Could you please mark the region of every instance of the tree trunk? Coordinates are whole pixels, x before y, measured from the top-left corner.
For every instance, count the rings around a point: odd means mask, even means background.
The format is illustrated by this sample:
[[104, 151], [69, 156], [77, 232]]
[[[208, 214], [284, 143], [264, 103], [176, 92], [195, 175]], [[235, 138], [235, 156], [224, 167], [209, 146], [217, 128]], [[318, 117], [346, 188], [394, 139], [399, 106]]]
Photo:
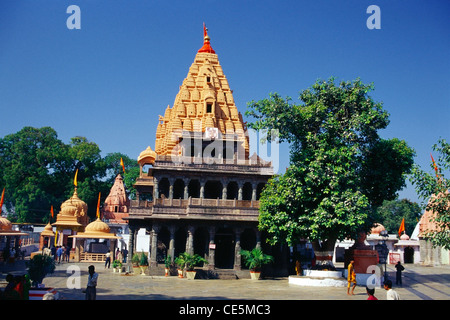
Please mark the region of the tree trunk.
[[336, 239], [327, 239], [329, 240], [321, 241], [317, 240], [312, 242], [312, 246], [316, 257], [316, 266], [321, 269], [334, 269], [333, 260], [334, 250]]

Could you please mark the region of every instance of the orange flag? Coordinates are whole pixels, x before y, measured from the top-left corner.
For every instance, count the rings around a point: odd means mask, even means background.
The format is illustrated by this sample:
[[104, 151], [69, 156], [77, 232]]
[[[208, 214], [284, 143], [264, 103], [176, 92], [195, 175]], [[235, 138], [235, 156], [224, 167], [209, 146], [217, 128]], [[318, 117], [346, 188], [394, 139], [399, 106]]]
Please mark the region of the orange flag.
[[398, 229], [399, 238], [401, 235], [401, 233], [405, 231], [405, 221], [403, 217], [399, 230]]
[[77, 168], [74, 178], [74, 185], [77, 186], [77, 180], [78, 170]]
[[0, 202], [0, 215], [1, 215], [3, 203], [4, 203], [4, 198], [5, 188], [3, 188], [2, 194]]
[[98, 202], [97, 207], [97, 218], [100, 218], [100, 202], [101, 192], [99, 192]]
[[120, 163], [123, 169], [124, 174], [125, 172], [125, 167], [122, 157], [120, 160]]
[[433, 157], [431, 153], [430, 154], [434, 168], [436, 175], [437, 178], [439, 178], [438, 172], [438, 168]]
[[51, 207], [51, 217], [54, 218], [54, 214], [53, 205]]

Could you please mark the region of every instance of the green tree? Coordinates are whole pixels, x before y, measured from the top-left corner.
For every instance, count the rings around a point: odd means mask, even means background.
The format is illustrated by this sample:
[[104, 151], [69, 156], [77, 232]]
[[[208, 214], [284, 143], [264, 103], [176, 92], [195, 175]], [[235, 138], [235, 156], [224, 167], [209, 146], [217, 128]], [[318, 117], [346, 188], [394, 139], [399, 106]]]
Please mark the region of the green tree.
[[57, 138], [57, 134], [51, 127], [45, 127], [38, 129], [30, 127], [25, 127], [17, 133], [8, 135], [0, 140], [0, 159], [1, 181], [5, 189], [5, 206], [12, 215], [12, 219], [20, 222], [39, 221], [42, 216], [49, 214], [51, 204], [56, 205], [64, 198], [65, 185], [69, 182], [66, 173], [66, 155], [69, 148]]
[[420, 199], [427, 201], [426, 205], [426, 209], [434, 214], [432, 221], [437, 226], [437, 230], [430, 230], [425, 232], [425, 238], [429, 239], [434, 246], [441, 246], [450, 250], [450, 194], [448, 190], [450, 183], [449, 179], [445, 178], [444, 173], [450, 169], [450, 144], [444, 139], [439, 139], [437, 144], [433, 145], [432, 149], [437, 152], [438, 156], [430, 161], [431, 173], [421, 169], [419, 165], [414, 165], [410, 179], [411, 183], [414, 185]]
[[0, 138], [0, 183], [1, 191], [5, 186], [5, 202], [4, 207], [9, 213], [9, 217], [12, 221], [41, 223], [50, 221], [50, 208], [53, 204], [56, 214], [61, 203], [72, 196], [74, 189], [73, 180], [77, 169], [78, 196], [88, 204], [88, 214], [91, 219], [95, 218], [99, 191], [102, 194], [101, 201], [105, 200], [114, 181], [115, 176], [110, 174], [120, 168], [120, 157], [122, 157], [128, 169], [125, 175], [125, 184], [130, 190], [139, 172], [139, 168], [136, 162], [125, 155], [117, 153], [108, 155], [103, 159], [98, 145], [84, 137], [73, 137], [67, 145], [58, 139], [56, 131], [49, 127], [37, 128], [25, 127], [16, 133]]
[[[397, 139], [386, 140], [379, 138], [378, 130], [386, 128], [389, 122], [387, 112], [382, 108], [382, 104], [374, 101], [368, 94], [373, 89], [373, 85], [365, 85], [358, 79], [351, 82], [342, 82], [337, 86], [332, 78], [327, 81], [318, 80], [313, 86], [299, 93], [302, 104], [293, 104], [290, 98], [283, 99], [277, 94], [270, 94], [269, 98], [257, 102], [253, 101], [248, 104], [247, 116], [253, 117], [255, 121], [249, 124], [250, 128], [267, 130], [267, 139], [272, 139], [275, 132], [280, 141], [289, 142], [291, 149], [290, 164], [285, 173], [272, 178], [261, 195], [260, 202], [259, 228], [268, 232], [268, 241], [273, 244], [284, 241], [291, 246], [301, 239], [309, 239], [312, 243], [316, 254], [322, 251], [332, 252], [336, 240], [348, 237], [355, 238], [361, 230], [368, 230], [372, 223], [371, 213], [375, 206], [380, 205], [384, 199], [394, 199], [398, 190], [405, 185], [405, 176], [410, 170], [413, 163], [414, 151], [403, 142]], [[377, 168], [383, 160], [380, 150], [388, 154], [387, 165]], [[374, 186], [384, 186], [378, 189]]]
[[405, 228], [406, 234], [410, 236], [414, 230], [420, 218], [422, 210], [421, 206], [417, 203], [411, 201], [407, 199], [398, 199], [394, 200], [385, 200], [382, 205], [377, 208], [374, 219], [375, 220], [383, 225], [389, 233], [397, 234], [402, 220], [404, 217], [405, 221]]

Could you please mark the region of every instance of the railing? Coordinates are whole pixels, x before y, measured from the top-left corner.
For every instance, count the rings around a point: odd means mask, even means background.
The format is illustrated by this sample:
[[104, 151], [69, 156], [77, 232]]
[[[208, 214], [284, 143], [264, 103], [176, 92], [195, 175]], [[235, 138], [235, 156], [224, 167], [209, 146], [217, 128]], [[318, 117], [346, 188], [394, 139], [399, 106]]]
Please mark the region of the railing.
[[83, 262], [102, 262], [106, 260], [105, 255], [106, 254], [96, 253], [89, 253], [83, 252], [85, 253], [80, 253], [80, 261]]
[[135, 200], [131, 200], [131, 207], [140, 207], [149, 208], [155, 206], [178, 207], [186, 208], [194, 206], [207, 207], [216, 207], [239, 208], [259, 208], [259, 200], [240, 200], [234, 199], [230, 200], [226, 199], [215, 199], [193, 198], [190, 197], [189, 199], [177, 199], [163, 198], [155, 199], [155, 201], [151, 201], [141, 200], [143, 201]]

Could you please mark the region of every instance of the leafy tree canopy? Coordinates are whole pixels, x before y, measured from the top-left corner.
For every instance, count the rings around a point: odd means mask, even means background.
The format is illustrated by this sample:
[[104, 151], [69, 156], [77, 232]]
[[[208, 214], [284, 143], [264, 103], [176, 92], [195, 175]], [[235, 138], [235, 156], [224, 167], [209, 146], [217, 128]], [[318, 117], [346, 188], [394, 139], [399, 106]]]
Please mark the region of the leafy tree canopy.
[[367, 94], [373, 90], [373, 85], [365, 85], [358, 79], [351, 82], [342, 82], [336, 86], [334, 77], [326, 81], [318, 80], [313, 86], [300, 93], [301, 104], [293, 104], [290, 98], [283, 99], [277, 94], [270, 94], [268, 99], [249, 102], [246, 114], [256, 120], [248, 125], [255, 130], [267, 130], [267, 139], [272, 139], [275, 132], [280, 141], [287, 141], [291, 147], [290, 164], [285, 173], [272, 178], [261, 195], [259, 225], [260, 229], [268, 231], [270, 243], [285, 242], [291, 245], [303, 238], [307, 238], [314, 242], [328, 242], [330, 249], [334, 244], [335, 240], [350, 237], [354, 238], [361, 229], [368, 229], [372, 223], [371, 211], [385, 200], [395, 199], [397, 191], [405, 185], [404, 179], [413, 164], [414, 151], [403, 141], [396, 139], [387, 140], [379, 138], [378, 131], [387, 127], [389, 121], [387, 112]]
[[139, 174], [139, 168], [136, 162], [121, 153], [109, 154], [102, 159], [100, 147], [84, 137], [73, 137], [68, 145], [58, 139], [56, 131], [49, 127], [37, 128], [25, 127], [16, 133], [0, 138], [0, 185], [1, 189], [5, 188], [5, 207], [10, 214], [10, 219], [14, 221], [37, 223], [48, 222], [50, 218], [50, 208], [52, 204], [56, 215], [61, 204], [71, 196], [74, 188], [73, 183], [75, 173], [78, 168], [77, 180], [79, 197], [88, 204], [88, 216], [95, 217], [98, 198], [98, 193], [102, 192], [102, 201], [106, 198], [116, 175], [121, 170], [120, 159], [122, 157], [129, 172], [125, 174], [125, 184], [133, 194], [132, 184]]
[[382, 205], [377, 208], [375, 214], [374, 220], [380, 223], [385, 227], [388, 232], [393, 234], [397, 234], [402, 220], [404, 217], [405, 221], [405, 231], [407, 235], [411, 236], [420, 218], [422, 213], [422, 209], [420, 205], [407, 199], [398, 199], [394, 200], [385, 200]]
[[422, 169], [418, 165], [414, 165], [410, 179], [421, 199], [426, 202], [426, 209], [434, 214], [434, 217], [430, 220], [436, 225], [437, 229], [433, 230], [425, 230], [425, 238], [429, 239], [434, 246], [441, 246], [450, 250], [450, 194], [449, 190], [450, 182], [448, 178], [445, 178], [444, 173], [450, 169], [450, 144], [444, 139], [439, 139], [437, 144], [433, 145], [433, 150], [438, 154], [431, 158], [430, 164], [431, 172], [428, 172]]

